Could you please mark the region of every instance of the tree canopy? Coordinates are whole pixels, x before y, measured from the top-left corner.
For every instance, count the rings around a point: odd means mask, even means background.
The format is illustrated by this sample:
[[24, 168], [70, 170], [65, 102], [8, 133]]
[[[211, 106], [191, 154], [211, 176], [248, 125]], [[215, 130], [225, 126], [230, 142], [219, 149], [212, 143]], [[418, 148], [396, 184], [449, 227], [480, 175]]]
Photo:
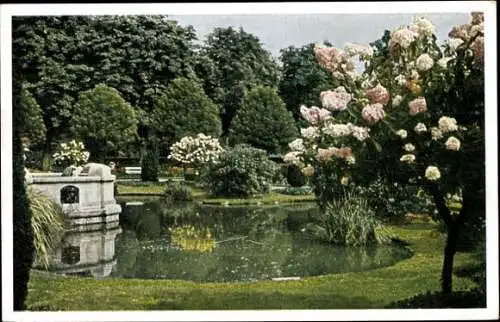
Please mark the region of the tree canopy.
[[281, 153], [287, 150], [287, 146], [290, 141], [298, 135], [298, 131], [296, 127], [292, 114], [287, 110], [285, 105], [274, 88], [260, 86], [256, 86], [249, 91], [245, 97], [243, 105], [234, 118], [231, 125], [228, 139], [231, 145], [245, 143], [257, 148], [263, 149], [272, 154]]
[[300, 47], [290, 46], [280, 51], [280, 59], [282, 63], [282, 76], [279, 83], [279, 93], [286, 105], [288, 110], [292, 112], [296, 121], [300, 121], [300, 105], [313, 106], [319, 106], [320, 102], [319, 97], [321, 92], [329, 89], [334, 85], [331, 77], [327, 71], [319, 65], [314, 55], [314, 44], [312, 43]]
[[265, 86], [277, 86], [279, 79], [279, 69], [277, 63], [268, 51], [266, 51], [258, 38], [240, 28], [239, 30], [230, 27], [228, 28], [216, 28], [210, 33], [201, 49], [196, 67], [197, 74], [203, 81], [204, 88], [208, 96], [221, 106], [221, 113], [223, 133], [227, 134], [232, 120], [243, 103], [244, 91], [257, 84]]
[[91, 158], [102, 157], [102, 154], [109, 150], [115, 150], [126, 143], [134, 140], [137, 132], [137, 125], [138, 121], [135, 109], [121, 97], [120, 93], [115, 89], [101, 84], [90, 90], [81, 93], [73, 109], [73, 115], [70, 124], [70, 128], [75, 137], [84, 141], [86, 147], [91, 151]]
[[168, 146], [179, 140], [185, 136], [193, 136], [202, 133], [216, 137], [221, 134], [221, 122], [219, 116], [219, 108], [205, 93], [201, 85], [195, 81], [184, 78], [178, 78], [171, 82], [162, 96], [157, 100], [155, 108], [151, 116], [151, 124], [156, 136], [161, 139], [162, 142]]

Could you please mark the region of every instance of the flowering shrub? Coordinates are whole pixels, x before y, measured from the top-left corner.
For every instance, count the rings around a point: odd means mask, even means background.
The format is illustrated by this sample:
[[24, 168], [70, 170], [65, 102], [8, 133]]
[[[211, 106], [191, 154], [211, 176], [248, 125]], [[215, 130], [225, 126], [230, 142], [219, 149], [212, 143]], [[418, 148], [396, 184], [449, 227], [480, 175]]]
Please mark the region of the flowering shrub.
[[[459, 227], [471, 218], [484, 216], [484, 52], [483, 17], [482, 13], [473, 13], [471, 23], [454, 28], [449, 34], [450, 39], [440, 46], [437, 42], [432, 23], [424, 18], [416, 18], [409, 27], [403, 27], [384, 34], [383, 38], [371, 44], [375, 49], [360, 51], [316, 46], [315, 51], [317, 60], [341, 85], [342, 96], [326, 92], [321, 95], [325, 111], [314, 114], [329, 116], [312, 118], [310, 112], [304, 107], [304, 118], [309, 121], [310, 127], [301, 131], [304, 146], [299, 149], [295, 148], [285, 156], [285, 161], [307, 168], [307, 172], [313, 175], [314, 189], [322, 206], [341, 195], [338, 187], [348, 180], [359, 185], [365, 185], [381, 176], [386, 180], [421, 186], [432, 196], [440, 217], [448, 228], [447, 249], [442, 279], [444, 292], [451, 292], [451, 269]], [[456, 193], [457, 189], [462, 189], [464, 204], [458, 215], [452, 215], [444, 203], [444, 195]], [[361, 75], [357, 75], [352, 59], [356, 54], [365, 65], [365, 70]]]
[[169, 157], [181, 163], [185, 166], [199, 167], [206, 164], [214, 162], [218, 159], [219, 154], [225, 150], [221, 146], [217, 138], [212, 138], [211, 136], [207, 136], [200, 132], [196, 137], [188, 136], [183, 137], [181, 140], [173, 144], [171, 148], [171, 153]]
[[256, 194], [260, 194], [269, 192], [272, 181], [277, 169], [276, 164], [267, 157], [267, 153], [263, 150], [254, 148], [246, 145], [238, 145], [230, 150], [226, 151], [220, 155], [218, 162], [209, 165], [204, 176], [204, 181], [209, 192], [216, 196], [239, 196], [248, 197]]
[[53, 157], [57, 165], [68, 166], [72, 165], [75, 166], [79, 166], [84, 164], [88, 161], [90, 154], [88, 151], [84, 150], [85, 148], [83, 143], [75, 140], [73, 140], [67, 143], [60, 143], [59, 147], [58, 152], [54, 153]]

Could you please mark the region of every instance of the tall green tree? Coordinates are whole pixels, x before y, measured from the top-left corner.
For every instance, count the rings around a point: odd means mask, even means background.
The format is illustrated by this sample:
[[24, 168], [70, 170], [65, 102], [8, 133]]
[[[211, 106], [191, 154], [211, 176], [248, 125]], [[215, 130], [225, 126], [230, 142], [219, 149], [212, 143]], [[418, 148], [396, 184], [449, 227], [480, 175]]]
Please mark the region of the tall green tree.
[[272, 154], [281, 153], [288, 149], [288, 143], [299, 135], [292, 114], [287, 110], [285, 105], [274, 88], [261, 86], [256, 86], [250, 90], [245, 97], [243, 105], [234, 118], [231, 124], [228, 137], [230, 144], [248, 144], [254, 147], [262, 149]]
[[76, 35], [80, 34], [87, 24], [88, 18], [77, 16], [67, 16], [61, 17], [49, 16], [13, 17], [13, 38], [12, 43], [14, 55], [19, 62], [19, 72], [25, 82], [31, 84], [31, 92], [43, 111], [43, 118], [47, 130], [44, 149], [46, 155], [50, 154], [53, 144], [66, 130], [71, 114], [73, 104], [78, 92], [82, 90], [90, 79], [89, 74], [89, 67], [80, 63], [76, 58], [79, 51]]
[[219, 115], [219, 108], [205, 93], [201, 85], [194, 81], [184, 78], [178, 78], [171, 82], [168, 87], [163, 96], [158, 99], [154, 110], [151, 116], [151, 124], [156, 136], [162, 143], [164, 148], [169, 146], [180, 139], [185, 136], [193, 136], [199, 133], [203, 133], [217, 138], [221, 133], [221, 121]]
[[277, 86], [279, 81], [279, 69], [278, 65], [269, 52], [264, 49], [259, 39], [241, 28], [238, 30], [230, 28], [215, 28], [213, 32], [209, 34], [199, 53], [198, 62], [196, 66], [196, 73], [203, 81], [204, 88], [208, 96], [221, 106], [221, 114], [223, 133], [227, 134], [233, 117], [242, 105], [245, 90], [254, 85]]
[[101, 83], [117, 89], [127, 101], [142, 111], [140, 120], [139, 133], [142, 137], [147, 137], [148, 132], [149, 116], [155, 99], [161, 95], [171, 80], [180, 76], [195, 77], [192, 66], [194, 57], [192, 42], [196, 37], [192, 27], [184, 28], [163, 16], [157, 16], [62, 16], [16, 17], [13, 22], [13, 50], [20, 60], [21, 73], [32, 86], [35, 99], [42, 108], [47, 132], [45, 151], [48, 156], [55, 142], [69, 134], [67, 130], [72, 114], [72, 109], [79, 93], [88, 90]]
[[46, 129], [45, 124], [43, 118], [43, 112], [40, 106], [35, 99], [26, 86], [23, 86], [21, 93], [21, 101], [23, 105], [23, 110], [25, 117], [24, 123], [24, 127], [21, 135], [24, 140], [27, 140], [30, 147], [35, 147], [39, 146], [44, 143], [46, 134]]
[[101, 84], [90, 90], [81, 93], [73, 109], [73, 116], [70, 122], [71, 133], [77, 138], [82, 140], [85, 144], [86, 148], [90, 151], [90, 159], [103, 162], [108, 151], [117, 151], [121, 146], [134, 140], [137, 134], [137, 126], [138, 120], [135, 109], [121, 97], [120, 93], [115, 89]]
[[314, 51], [314, 42], [300, 47], [290, 46], [280, 51], [280, 59], [282, 63], [282, 76], [279, 83], [279, 93], [281, 97], [286, 104], [288, 110], [292, 112], [295, 120], [297, 121], [301, 120], [300, 113], [300, 105], [313, 106], [320, 106], [320, 102], [319, 98], [322, 91], [328, 90], [334, 88], [334, 86], [331, 75], [325, 69], [320, 66], [315, 58]]
[[13, 222], [13, 284], [14, 288], [13, 293], [14, 310], [26, 310], [25, 302], [27, 295], [27, 288], [30, 270], [33, 262], [34, 246], [33, 232], [31, 224], [31, 214], [28, 205], [25, 183], [25, 173], [24, 166], [23, 149], [21, 141], [21, 136], [25, 129], [23, 128], [25, 121], [24, 105], [22, 99], [22, 89], [23, 79], [21, 71], [21, 62], [18, 56], [13, 55], [13, 134]]

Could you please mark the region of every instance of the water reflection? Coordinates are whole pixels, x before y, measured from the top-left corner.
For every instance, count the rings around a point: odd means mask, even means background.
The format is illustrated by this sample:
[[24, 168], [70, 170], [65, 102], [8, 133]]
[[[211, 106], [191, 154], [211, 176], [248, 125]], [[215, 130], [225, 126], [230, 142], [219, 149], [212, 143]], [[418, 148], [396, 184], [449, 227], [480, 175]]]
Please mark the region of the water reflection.
[[300, 277], [365, 270], [391, 265], [412, 255], [407, 249], [390, 245], [362, 248], [346, 248], [320, 242], [308, 234], [304, 227], [317, 216], [317, 208], [313, 205], [258, 207], [226, 207], [204, 206], [193, 203], [178, 205], [166, 204], [159, 200], [140, 203], [121, 203], [120, 229], [67, 233], [63, 243], [50, 258], [50, 270], [66, 274], [77, 274], [82, 276], [160, 279], [180, 279], [207, 282], [253, 281], [279, 278]]
[[248, 281], [295, 276], [308, 276], [364, 270], [391, 265], [400, 260], [411, 256], [407, 249], [388, 245], [364, 248], [351, 248], [337, 247], [320, 242], [305, 233], [303, 227], [315, 217], [317, 210], [314, 205], [261, 207], [224, 207], [202, 206], [191, 203], [183, 206], [163, 205], [159, 200], [132, 207], [122, 206], [121, 225], [124, 231], [117, 239], [117, 253], [118, 263], [112, 275], [120, 277], [182, 279], [225, 282], [236, 281]]
[[[96, 278], [103, 278], [110, 275], [117, 262], [115, 255], [115, 240], [117, 235], [121, 233], [121, 227], [109, 230], [85, 231], [76, 231], [68, 232], [64, 237], [61, 245], [50, 254], [48, 270], [63, 274], [85, 276], [92, 276]], [[39, 263], [35, 262], [35, 267], [41, 268]]]

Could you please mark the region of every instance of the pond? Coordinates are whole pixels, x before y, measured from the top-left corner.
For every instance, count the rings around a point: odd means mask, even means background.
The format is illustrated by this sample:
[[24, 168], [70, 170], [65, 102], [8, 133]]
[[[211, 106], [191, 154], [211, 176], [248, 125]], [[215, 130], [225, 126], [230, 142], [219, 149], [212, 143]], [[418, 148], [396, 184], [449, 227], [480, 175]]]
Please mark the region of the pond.
[[111, 277], [151, 279], [178, 279], [202, 282], [245, 282], [261, 280], [298, 278], [328, 274], [360, 271], [392, 265], [411, 256], [411, 252], [406, 248], [393, 245], [380, 245], [362, 248], [341, 247], [321, 242], [309, 234], [305, 227], [315, 216], [317, 209], [314, 204], [249, 207], [228, 207], [210, 206], [191, 203], [180, 205], [168, 205], [160, 200], [150, 200], [143, 202], [129, 202], [121, 201], [120, 228], [108, 231], [69, 233], [58, 251], [58, 260], [53, 260], [51, 270], [66, 274], [91, 275], [98, 278]]

